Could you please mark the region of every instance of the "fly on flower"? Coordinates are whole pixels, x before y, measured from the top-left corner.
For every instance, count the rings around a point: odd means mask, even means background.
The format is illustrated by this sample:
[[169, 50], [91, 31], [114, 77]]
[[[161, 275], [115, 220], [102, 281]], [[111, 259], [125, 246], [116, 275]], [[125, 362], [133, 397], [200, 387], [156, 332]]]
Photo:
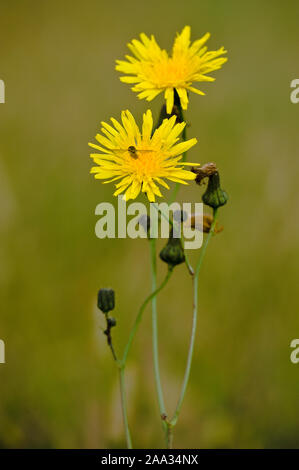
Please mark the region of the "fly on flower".
[[148, 149], [144, 150], [139, 150], [137, 151], [136, 147], [134, 145], [130, 145], [127, 149], [115, 149], [114, 148], [113, 153], [118, 154], [122, 154], [122, 155], [126, 152], [128, 152], [131, 157], [135, 159], [139, 158], [138, 157], [138, 154], [145, 152], [151, 152], [153, 151]]
[[89, 146], [100, 152], [90, 154], [96, 165], [91, 170], [96, 179], [101, 179], [105, 183], [117, 181], [114, 196], [124, 193], [124, 200], [135, 199], [141, 191], [146, 194], [150, 202], [154, 202], [156, 196], [162, 197], [158, 184], [168, 189], [170, 188], [164, 179], [183, 184], [189, 184], [185, 181], [195, 180], [196, 174], [190, 171], [185, 170], [183, 166], [194, 165], [193, 163], [182, 162], [182, 155], [198, 142], [195, 138], [178, 143], [180, 135], [185, 127], [185, 123], [176, 123], [176, 116], [164, 120], [160, 126], [153, 132], [153, 121], [152, 114], [149, 109], [143, 116], [142, 131], [138, 127], [132, 114], [128, 111], [123, 111], [121, 115], [122, 123], [111, 117], [112, 125], [102, 121], [101, 134], [96, 135], [97, 144], [89, 143]]
[[163, 92], [166, 100], [167, 114], [171, 114], [174, 102], [174, 90], [176, 90], [179, 97], [182, 109], [187, 109], [188, 101], [188, 90], [203, 96], [205, 93], [191, 85], [195, 82], [210, 82], [216, 80], [208, 74], [220, 68], [228, 59], [222, 56], [227, 52], [223, 47], [215, 51], [209, 51], [205, 44], [210, 37], [210, 33], [206, 33], [203, 37], [191, 43], [190, 37], [191, 33], [191, 27], [187, 25], [175, 39], [171, 55], [168, 55], [167, 51], [160, 48], [153, 35], [150, 38], [143, 33], [139, 35], [141, 40], [134, 39], [127, 45], [134, 56], [127, 55], [125, 60], [117, 60], [116, 69], [126, 75], [119, 78], [124, 83], [134, 84], [132, 90], [138, 93], [138, 97], [150, 101]]

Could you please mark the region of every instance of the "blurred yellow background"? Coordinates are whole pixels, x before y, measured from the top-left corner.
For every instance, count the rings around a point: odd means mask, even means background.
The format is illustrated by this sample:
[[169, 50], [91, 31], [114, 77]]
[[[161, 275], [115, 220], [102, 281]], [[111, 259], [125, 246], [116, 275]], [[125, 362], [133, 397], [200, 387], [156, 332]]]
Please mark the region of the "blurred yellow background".
[[[116, 291], [116, 316], [118, 325], [114, 332], [116, 349], [121, 352], [138, 308], [150, 289], [148, 240], [98, 240], [94, 233], [96, 205], [102, 201], [114, 202], [111, 185], [102, 185], [89, 174], [91, 163], [87, 145], [99, 128], [100, 121], [119, 116], [122, 109], [130, 109], [139, 120], [149, 104], [138, 100], [128, 86], [119, 82], [119, 73], [114, 71], [115, 60], [127, 54], [126, 43], [142, 32], [155, 35], [161, 46], [170, 49], [175, 33], [189, 23], [193, 40], [210, 31], [209, 49], [225, 46], [230, 61], [215, 74], [215, 83], [202, 84], [206, 97], [191, 95], [186, 120], [191, 124], [187, 135], [200, 141], [188, 154], [189, 161], [215, 161], [220, 168], [223, 185], [231, 199], [219, 214], [224, 231], [212, 240], [204, 263], [199, 288], [199, 325], [191, 379], [175, 434], [174, 446], [183, 448], [278, 447], [298, 447], [299, 422], [299, 366], [290, 362], [290, 340], [299, 337], [298, 298], [298, 201], [299, 148], [298, 125], [299, 106], [290, 102], [290, 81], [299, 77], [298, 46], [299, 4], [292, 1], [177, 1], [122, 2], [84, 1], [47, 2], [2, 0], [0, 22], [0, 77], [6, 84], [6, 103], [0, 105], [0, 276], [1, 290], [0, 337], [6, 344], [6, 364], [0, 364], [0, 447], [120, 447], [125, 445], [120, 409], [117, 374], [102, 332], [103, 318], [96, 308], [97, 289], [111, 285]], [[169, 414], [174, 409], [185, 364], [191, 321], [191, 284], [184, 266], [180, 266], [158, 301], [162, 376]], [[130, 424], [135, 447], [151, 448], [164, 446], [154, 388], [151, 353], [150, 312], [148, 308], [128, 362], [127, 379]], [[180, 189], [180, 201], [201, 201], [202, 190], [194, 184]], [[160, 96], [150, 105], [156, 117], [163, 100]], [[167, 267], [158, 260], [160, 280]], [[199, 253], [191, 253], [193, 262]]]

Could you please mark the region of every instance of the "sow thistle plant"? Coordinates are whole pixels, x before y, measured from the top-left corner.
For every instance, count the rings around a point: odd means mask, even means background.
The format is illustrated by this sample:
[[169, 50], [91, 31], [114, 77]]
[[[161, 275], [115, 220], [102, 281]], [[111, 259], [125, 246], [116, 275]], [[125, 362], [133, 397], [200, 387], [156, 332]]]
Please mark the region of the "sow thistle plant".
[[[171, 54], [160, 48], [153, 36], [149, 37], [142, 33], [139, 40], [133, 39], [128, 46], [132, 54], [126, 56], [126, 60], [117, 60], [116, 70], [126, 74], [120, 78], [122, 82], [133, 84], [133, 91], [138, 92], [138, 98], [151, 101], [162, 92], [165, 99], [156, 127], [150, 108], [143, 115], [143, 121], [139, 128], [132, 113], [127, 110], [121, 112], [121, 122], [111, 117], [111, 123], [102, 122], [100, 131], [89, 145], [95, 152], [90, 154], [94, 164], [91, 171], [95, 178], [115, 185], [114, 197], [121, 195], [125, 201], [137, 198], [141, 193], [159, 211], [155, 201], [163, 196], [161, 190], [170, 190], [169, 183], [174, 182], [175, 186], [170, 194], [169, 203], [174, 201], [181, 185], [193, 183], [201, 186], [207, 182], [202, 199], [203, 203], [212, 209], [212, 214], [204, 214], [201, 230], [206, 234], [195, 268], [191, 266], [184, 248], [184, 237], [177, 233], [178, 224], [183, 223], [196, 227], [196, 214], [192, 214], [187, 220], [184, 213], [173, 213], [172, 219], [167, 217], [170, 228], [168, 241], [160, 253], [160, 260], [167, 264], [168, 269], [163, 282], [157, 287], [157, 261], [156, 238], [150, 236], [152, 220], [147, 216], [142, 216], [139, 221], [149, 236], [152, 281], [151, 292], [139, 308], [122, 355], [116, 352], [112, 338], [112, 332], [117, 320], [109, 315], [115, 308], [115, 294], [112, 288], [101, 288], [98, 293], [98, 308], [102, 311], [106, 321], [105, 335], [119, 372], [119, 376], [122, 411], [127, 447], [133, 448], [127, 409], [125, 381], [125, 369], [129, 352], [148, 303], [152, 304], [152, 329], [153, 363], [158, 405], [167, 448], [172, 448], [173, 435], [181, 410], [190, 375], [196, 332], [198, 309], [198, 284], [199, 274], [208, 245], [213, 235], [223, 229], [216, 226], [219, 208], [225, 204], [228, 198], [226, 192], [221, 188], [219, 172], [215, 163], [209, 163], [202, 166], [198, 163], [186, 163], [186, 152], [197, 143], [196, 137], [186, 140], [186, 125], [183, 112], [188, 108], [188, 93], [193, 92], [203, 96], [202, 91], [193, 86], [194, 82], [205, 82], [215, 80], [208, 74], [220, 68], [228, 60], [223, 56], [226, 52], [223, 47], [215, 51], [208, 51], [206, 43], [210, 36], [209, 32], [192, 43], [190, 39], [191, 31], [187, 25], [175, 39]], [[166, 285], [176, 266], [182, 263], [186, 264], [188, 274], [191, 278], [193, 287], [193, 300], [192, 325], [185, 371], [175, 410], [171, 416], [166, 408], [160, 373], [158, 342], [157, 297]], [[166, 214], [160, 213], [160, 220]]]

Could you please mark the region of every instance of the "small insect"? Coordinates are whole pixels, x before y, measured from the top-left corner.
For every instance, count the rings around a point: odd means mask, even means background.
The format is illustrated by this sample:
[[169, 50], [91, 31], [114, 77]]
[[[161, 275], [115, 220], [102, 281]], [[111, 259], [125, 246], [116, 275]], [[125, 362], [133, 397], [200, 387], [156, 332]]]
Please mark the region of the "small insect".
[[131, 157], [135, 159], [139, 158], [138, 157], [136, 148], [133, 146], [129, 146], [128, 148], [128, 152], [129, 152]]
[[148, 150], [144, 149], [140, 150], [137, 150], [135, 146], [131, 145], [126, 149], [112, 149], [113, 153], [118, 154], [122, 154], [126, 152], [128, 152], [133, 159], [138, 159], [138, 154], [144, 152], [151, 152], [154, 150]]

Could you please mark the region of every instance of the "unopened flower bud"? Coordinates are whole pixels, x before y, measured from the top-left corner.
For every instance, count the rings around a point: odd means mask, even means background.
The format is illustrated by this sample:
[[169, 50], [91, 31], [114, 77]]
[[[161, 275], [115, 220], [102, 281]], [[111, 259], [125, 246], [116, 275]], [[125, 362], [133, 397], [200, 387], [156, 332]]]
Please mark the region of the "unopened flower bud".
[[168, 267], [173, 267], [184, 262], [185, 260], [184, 250], [182, 244], [181, 239], [179, 238], [175, 238], [173, 235], [173, 229], [171, 229], [169, 239], [165, 247], [161, 250], [160, 255], [161, 260], [165, 262], [170, 266]]
[[226, 192], [220, 188], [220, 180], [219, 173], [217, 172], [210, 176], [207, 188], [205, 192], [202, 197], [203, 203], [215, 209], [226, 204], [228, 200], [228, 196]]
[[98, 295], [98, 308], [105, 314], [114, 309], [115, 305], [115, 293], [113, 289], [108, 288], [104, 288], [99, 290]]

